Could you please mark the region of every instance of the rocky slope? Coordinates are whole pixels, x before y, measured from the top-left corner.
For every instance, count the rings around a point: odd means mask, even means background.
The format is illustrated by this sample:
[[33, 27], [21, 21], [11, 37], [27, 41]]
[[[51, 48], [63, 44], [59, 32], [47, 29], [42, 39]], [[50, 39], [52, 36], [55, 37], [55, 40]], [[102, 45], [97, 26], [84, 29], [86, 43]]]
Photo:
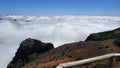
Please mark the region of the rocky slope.
[[120, 28], [117, 28], [117, 29], [109, 31], [102, 32], [98, 33], [94, 33], [89, 35], [86, 40], [87, 41], [93, 40], [94, 41], [100, 40], [113, 39], [120, 38]]
[[[41, 55], [40, 54], [38, 58], [33, 61], [30, 62], [20, 67], [15, 67], [13, 66], [12, 68], [55, 68], [58, 64], [66, 62], [74, 61], [84, 59], [93, 57], [106, 54], [111, 53], [120, 53], [120, 28], [110, 31], [98, 33], [92, 34], [85, 40], [87, 41], [82, 41], [78, 42], [65, 44], [61, 46], [54, 49], [52, 49]], [[106, 66], [107, 60], [103, 60], [103, 61], [96, 62], [89, 64], [89, 68], [106, 68], [107, 64]], [[120, 67], [120, 63], [119, 58], [116, 58], [114, 59], [113, 68], [118, 68]], [[72, 67], [75, 68], [86, 68], [83, 66], [75, 66], [77, 67]], [[8, 68], [10, 68], [12, 67], [9, 67], [10, 63], [8, 66]], [[29, 44], [28, 42], [27, 44]], [[19, 52], [19, 49], [18, 50]], [[116, 62], [117, 61], [119, 62]]]
[[[120, 52], [120, 47], [117, 45], [116, 44], [114, 39], [108, 39], [110, 40], [99, 41], [95, 41], [79, 42], [71, 43], [63, 45], [55, 49], [53, 49], [50, 51], [40, 56], [39, 59], [38, 59], [35, 61], [25, 65], [24, 68], [55, 68], [58, 64], [66, 62], [74, 61], [84, 59], [93, 57], [106, 54], [111, 53], [113, 53]], [[95, 65], [91, 67], [91, 68], [95, 67]]]
[[9, 64], [7, 68], [20, 68], [25, 65], [25, 64], [35, 60], [35, 59], [39, 57], [39, 55], [40, 55], [46, 52], [47, 51], [48, 51], [54, 48], [53, 44], [49, 43], [44, 43], [38, 40], [32, 39], [33, 38], [29, 38], [23, 41], [22, 42], [20, 45], [20, 46], [17, 51], [14, 58], [13, 59]]

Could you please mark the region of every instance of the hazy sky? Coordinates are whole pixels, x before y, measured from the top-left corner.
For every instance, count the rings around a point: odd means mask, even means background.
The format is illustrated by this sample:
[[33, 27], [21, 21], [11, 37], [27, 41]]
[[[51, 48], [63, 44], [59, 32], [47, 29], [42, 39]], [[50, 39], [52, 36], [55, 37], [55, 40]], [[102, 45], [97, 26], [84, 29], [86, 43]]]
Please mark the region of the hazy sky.
[[113, 16], [111, 15], [115, 16], [114, 15], [120, 16], [120, 0], [0, 0], [0, 14], [10, 14], [14, 15], [12, 14], [23, 15], [108, 15]]

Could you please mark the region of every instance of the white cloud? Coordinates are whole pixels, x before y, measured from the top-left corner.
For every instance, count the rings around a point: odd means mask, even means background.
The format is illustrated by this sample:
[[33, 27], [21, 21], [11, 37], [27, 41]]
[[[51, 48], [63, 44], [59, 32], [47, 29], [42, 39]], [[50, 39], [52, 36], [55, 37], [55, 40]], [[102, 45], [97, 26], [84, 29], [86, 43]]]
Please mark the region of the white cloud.
[[[19, 46], [20, 42], [25, 39], [29, 37], [30, 37], [41, 40], [41, 41], [46, 42], [51, 42], [56, 45], [55, 46], [55, 47], [59, 47], [58, 46], [63, 44], [72, 42], [81, 41], [85, 40], [87, 36], [91, 33], [99, 32], [109, 30], [114, 29], [120, 26], [120, 17], [102, 16], [38, 16], [40, 17], [34, 16], [18, 16], [12, 15], [14, 16], [1, 16], [2, 20], [0, 20], [0, 57], [1, 55], [0, 62], [0, 68], [6, 68], [6, 65], [13, 59], [10, 57], [13, 57], [15, 52]], [[17, 20], [14, 20], [15, 19]]]

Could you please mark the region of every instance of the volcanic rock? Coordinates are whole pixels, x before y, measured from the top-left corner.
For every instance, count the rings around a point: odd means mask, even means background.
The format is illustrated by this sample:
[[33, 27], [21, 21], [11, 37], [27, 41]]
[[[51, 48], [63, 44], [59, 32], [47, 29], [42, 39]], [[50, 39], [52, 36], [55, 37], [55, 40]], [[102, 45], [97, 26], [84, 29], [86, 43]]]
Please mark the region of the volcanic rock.
[[7, 67], [8, 68], [22, 68], [20, 67], [25, 65], [24, 64], [32, 61], [38, 58], [39, 55], [41, 55], [46, 52], [54, 48], [53, 44], [49, 43], [44, 43], [38, 40], [30, 38], [27, 39], [23, 41], [22, 42], [20, 45], [20, 46], [17, 51], [14, 58], [13, 59], [9, 64]]

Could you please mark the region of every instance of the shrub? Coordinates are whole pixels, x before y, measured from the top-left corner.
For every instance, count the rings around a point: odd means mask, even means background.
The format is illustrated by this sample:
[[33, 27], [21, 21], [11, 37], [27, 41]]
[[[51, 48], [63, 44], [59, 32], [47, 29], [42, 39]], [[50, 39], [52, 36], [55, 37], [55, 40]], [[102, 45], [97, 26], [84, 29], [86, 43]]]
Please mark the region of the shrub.
[[99, 45], [98, 49], [102, 49], [104, 47], [100, 46]]
[[105, 48], [109, 48], [109, 46], [105, 46]]

